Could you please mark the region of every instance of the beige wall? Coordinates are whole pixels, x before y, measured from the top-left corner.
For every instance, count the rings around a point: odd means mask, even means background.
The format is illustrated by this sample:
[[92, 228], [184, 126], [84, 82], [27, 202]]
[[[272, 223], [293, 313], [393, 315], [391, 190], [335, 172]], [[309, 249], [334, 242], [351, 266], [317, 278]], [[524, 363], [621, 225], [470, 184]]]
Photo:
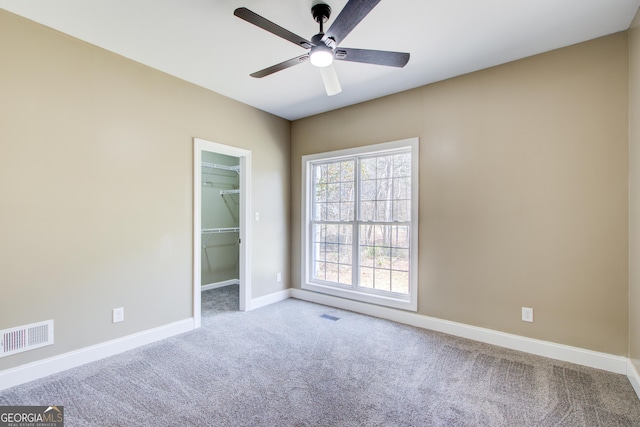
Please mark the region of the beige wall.
[[[0, 10], [0, 222], [2, 229], [0, 240], [0, 329], [48, 319], [55, 319], [56, 345], [0, 359], [0, 370], [192, 317], [192, 252], [193, 136], [253, 151], [253, 209], [261, 211], [261, 222], [253, 224], [253, 298], [287, 288], [289, 264], [288, 232], [290, 123]], [[125, 307], [125, 322], [111, 325], [111, 308]], [[275, 282], [277, 270], [284, 273], [283, 283]]]
[[[419, 313], [501, 331], [619, 355], [627, 355], [627, 248], [628, 244], [627, 157], [628, 52], [626, 32], [606, 37], [343, 109], [296, 121], [292, 125], [292, 283], [300, 287], [300, 199], [301, 155], [416, 136], [420, 137], [419, 291]], [[534, 307], [535, 322], [531, 324], [520, 321], [522, 306]]]
[[629, 230], [629, 356], [636, 369], [640, 372], [640, 14], [637, 14], [629, 32], [629, 159], [629, 213], [630, 217]]

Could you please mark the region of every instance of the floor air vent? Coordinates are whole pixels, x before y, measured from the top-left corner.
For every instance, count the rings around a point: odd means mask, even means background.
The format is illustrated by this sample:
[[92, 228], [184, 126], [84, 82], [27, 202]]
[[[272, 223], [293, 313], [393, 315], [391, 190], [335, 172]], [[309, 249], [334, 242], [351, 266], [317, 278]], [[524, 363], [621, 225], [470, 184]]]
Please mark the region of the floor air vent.
[[338, 317], [327, 314], [323, 314], [319, 317], [326, 319], [334, 321], [340, 320], [340, 318]]
[[2, 357], [34, 349], [53, 344], [54, 340], [54, 327], [53, 320], [50, 320], [8, 329], [0, 330], [0, 357]]

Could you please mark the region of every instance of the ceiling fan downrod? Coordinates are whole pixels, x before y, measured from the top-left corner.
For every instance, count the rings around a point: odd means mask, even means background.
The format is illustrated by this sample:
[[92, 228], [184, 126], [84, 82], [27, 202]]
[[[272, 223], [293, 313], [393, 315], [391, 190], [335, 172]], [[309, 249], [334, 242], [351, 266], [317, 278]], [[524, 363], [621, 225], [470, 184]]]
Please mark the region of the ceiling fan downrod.
[[331, 9], [329, 5], [323, 3], [319, 3], [312, 6], [311, 10], [314, 20], [319, 23], [320, 29], [319, 33], [324, 35], [323, 24], [327, 22], [329, 18], [331, 13]]

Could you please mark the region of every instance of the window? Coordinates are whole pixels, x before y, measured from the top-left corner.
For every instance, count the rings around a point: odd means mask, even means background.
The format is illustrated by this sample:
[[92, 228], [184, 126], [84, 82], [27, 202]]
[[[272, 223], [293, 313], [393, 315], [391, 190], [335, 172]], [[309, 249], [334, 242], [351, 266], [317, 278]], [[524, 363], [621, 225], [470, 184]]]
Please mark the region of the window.
[[341, 151], [303, 156], [304, 191], [303, 236], [304, 257], [302, 288], [372, 303], [411, 310], [417, 310], [417, 183], [418, 139], [412, 139]]

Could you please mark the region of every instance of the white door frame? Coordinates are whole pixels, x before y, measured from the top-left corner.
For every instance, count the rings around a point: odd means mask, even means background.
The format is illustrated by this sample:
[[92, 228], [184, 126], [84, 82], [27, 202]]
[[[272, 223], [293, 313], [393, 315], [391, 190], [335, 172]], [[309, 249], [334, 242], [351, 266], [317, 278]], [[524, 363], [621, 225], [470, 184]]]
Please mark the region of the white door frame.
[[202, 220], [201, 216], [202, 172], [201, 174], [202, 152], [204, 151], [217, 153], [240, 158], [240, 173], [239, 177], [240, 187], [240, 206], [239, 221], [240, 231], [239, 236], [240, 240], [239, 251], [239, 310], [245, 311], [250, 309], [251, 293], [251, 259], [250, 255], [251, 239], [250, 203], [251, 199], [251, 151], [217, 143], [194, 137], [194, 150], [193, 179], [194, 187], [193, 195], [194, 201], [193, 222], [193, 307], [194, 327], [198, 329], [201, 325], [201, 252], [202, 248], [201, 239]]

